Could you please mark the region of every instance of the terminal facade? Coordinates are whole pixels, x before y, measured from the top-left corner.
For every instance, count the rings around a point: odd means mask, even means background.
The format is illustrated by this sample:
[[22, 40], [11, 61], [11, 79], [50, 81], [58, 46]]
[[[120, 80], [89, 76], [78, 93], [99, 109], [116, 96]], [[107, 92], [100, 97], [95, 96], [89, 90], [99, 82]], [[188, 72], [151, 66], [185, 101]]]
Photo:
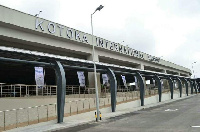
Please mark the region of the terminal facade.
[[[155, 95], [157, 103], [162, 101], [162, 94], [168, 93], [167, 97], [174, 100], [174, 95], [181, 98], [183, 93], [186, 97], [193, 93], [194, 89], [196, 94], [200, 84], [200, 80], [196, 78], [190, 78], [191, 74], [191, 70], [182, 66], [177, 65], [154, 56], [138, 51], [127, 46], [104, 39], [75, 29], [31, 15], [2, 6], [0, 6], [0, 97], [8, 96], [15, 97], [29, 96], [34, 95], [38, 96], [39, 92], [42, 92], [42, 96], [55, 94], [57, 97], [56, 109], [58, 122], [59, 123], [63, 122], [66, 94], [73, 94], [73, 92], [69, 93], [69, 89], [73, 91], [74, 87], [78, 85], [79, 89], [78, 88], [79, 98], [81, 93], [90, 94], [89, 90], [94, 90], [94, 75], [92, 49], [94, 43], [95, 47], [95, 54], [94, 58], [97, 68], [97, 76], [98, 90], [101, 94], [102, 86], [102, 74], [107, 74], [110, 80], [108, 103], [110, 99], [111, 112], [115, 112], [117, 103], [117, 95], [123, 95], [123, 90], [127, 90], [126, 97], [127, 102], [127, 94], [134, 100], [134, 95], [138, 99], [141, 106], [145, 106], [145, 98]], [[41, 91], [38, 88], [35, 84], [35, 71], [34, 67], [44, 67], [45, 71], [45, 85]], [[83, 91], [82, 93], [77, 75], [78, 70], [84, 72], [86, 86], [87, 92]], [[122, 79], [122, 75], [126, 77], [126, 83], [129, 84], [137, 81], [137, 90], [129, 88], [129, 89], [124, 88]], [[146, 85], [146, 80], [149, 80], [153, 87]], [[131, 91], [131, 95], [127, 92]], [[92, 43], [92, 36], [94, 41]], [[96, 102], [97, 102], [98, 97], [97, 95]]]
[[[36, 51], [38, 52], [56, 55], [70, 57], [82, 60], [93, 61], [92, 54], [92, 34], [82, 32], [78, 30], [47, 20], [28, 14], [15, 10], [2, 6], [0, 6], [0, 46], [13, 48], [22, 49], [26, 51]], [[104, 39], [100, 37], [94, 36], [95, 52], [95, 61], [100, 63], [104, 63], [117, 65], [122, 66], [129, 67], [141, 70], [156, 72], [167, 74], [187, 77], [191, 77], [191, 70], [182, 66], [177, 65], [154, 56], [138, 51], [127, 46]], [[35, 84], [34, 73], [35, 72], [33, 67], [28, 65], [20, 65], [16, 63], [2, 63], [0, 67], [1, 72], [0, 83], [11, 84], [20, 84], [33, 85]], [[66, 76], [67, 79], [66, 84], [69, 85], [79, 85], [77, 74], [77, 70], [69, 69], [65, 68]], [[22, 56], [9, 53], [10, 54], [5, 54], [4, 52], [0, 52], [0, 57], [4, 57], [9, 58], [30, 60], [48, 62], [52, 60], [45, 60], [39, 57], [33, 58], [29, 56]], [[55, 73], [52, 69], [47, 67], [45, 70], [45, 81], [46, 85], [56, 85]], [[94, 87], [94, 76], [93, 72], [86, 72], [85, 70], [86, 84], [89, 87]], [[101, 87], [102, 82], [101, 73], [97, 73], [98, 81], [98, 87]], [[122, 85], [121, 74], [116, 74], [116, 77], [118, 85]], [[127, 83], [131, 83], [135, 81], [131, 79], [132, 77], [127, 76]]]

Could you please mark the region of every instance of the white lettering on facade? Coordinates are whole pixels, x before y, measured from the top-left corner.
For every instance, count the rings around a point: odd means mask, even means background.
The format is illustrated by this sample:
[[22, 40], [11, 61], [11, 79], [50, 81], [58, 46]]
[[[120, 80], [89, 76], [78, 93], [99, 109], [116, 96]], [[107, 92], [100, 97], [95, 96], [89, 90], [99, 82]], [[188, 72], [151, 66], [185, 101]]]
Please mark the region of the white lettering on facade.
[[[64, 36], [63, 34], [64, 31], [66, 34], [65, 38], [66, 37], [68, 39], [72, 39], [76, 40], [80, 42], [84, 42], [88, 43], [88, 41], [87, 34], [81, 32], [73, 29], [52, 23], [50, 22], [46, 23], [45, 24], [43, 20], [38, 20], [40, 19], [36, 18], [35, 25], [35, 29], [36, 29], [40, 28], [43, 32], [44, 31], [44, 24], [47, 28], [46, 27], [45, 29], [48, 29], [49, 33], [54, 34], [57, 32], [55, 31], [59, 32], [59, 36]], [[137, 57], [141, 59], [144, 59], [144, 54], [141, 52], [133, 49], [127, 46], [124, 46], [120, 44], [108, 41], [100, 38], [96, 38], [96, 46], [110, 50], [114, 51], [131, 56]], [[160, 59], [160, 58], [149, 55], [148, 58], [149, 61], [155, 62], [159, 63]], [[74, 37], [75, 34], [75, 39]]]
[[88, 43], [87, 37], [85, 33], [83, 36], [83, 38], [82, 42], [84, 42]]
[[109, 41], [106, 41], [105, 43], [106, 49], [108, 49], [108, 45]]
[[62, 36], [62, 29], [64, 29], [64, 27], [60, 25], [57, 26], [60, 28], [60, 36]]
[[119, 47], [119, 52], [122, 53], [123, 53], [123, 47], [125, 46], [121, 45]]
[[96, 39], [96, 46], [101, 47], [102, 47], [103, 49], [104, 45], [103, 39], [97, 38]]
[[[48, 31], [52, 34], [54, 34], [56, 30], [55, 29], [55, 25], [53, 23], [49, 23], [48, 26]], [[52, 27], [52, 28], [51, 29], [51, 27]], [[53, 29], [53, 30], [52, 31], [52, 29]]]
[[75, 39], [81, 41], [80, 34], [80, 32], [76, 31], [75, 32]]
[[43, 21], [41, 20], [39, 23], [38, 17], [36, 20], [35, 27], [37, 30], [38, 26], [40, 27], [43, 32], [44, 30], [42, 26]]
[[114, 46], [115, 47], [115, 51], [119, 52], [119, 44], [115, 43]]
[[132, 56], [134, 55], [133, 49], [131, 48], [129, 48], [129, 55]]
[[139, 57], [139, 53], [136, 49], [134, 52], [134, 57]]
[[100, 47], [104, 47], [103, 40], [104, 39], [99, 39], [99, 45]]
[[150, 61], [159, 63], [160, 59], [160, 58], [149, 55], [148, 56], [148, 60]]
[[110, 44], [110, 50], [114, 50], [113, 46], [114, 44], [112, 41]]
[[68, 28], [67, 28], [66, 32], [67, 36], [69, 39], [73, 38], [73, 33], [72, 29]]
[[124, 54], [128, 55], [128, 46], [125, 46], [124, 49]]

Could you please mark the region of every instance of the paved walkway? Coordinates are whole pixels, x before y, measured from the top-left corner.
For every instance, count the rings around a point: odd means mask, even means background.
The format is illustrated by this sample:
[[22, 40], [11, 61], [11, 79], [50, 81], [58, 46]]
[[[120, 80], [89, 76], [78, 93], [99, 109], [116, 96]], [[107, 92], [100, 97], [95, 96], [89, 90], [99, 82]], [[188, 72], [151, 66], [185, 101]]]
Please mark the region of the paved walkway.
[[186, 99], [173, 102], [149, 108], [144, 109], [137, 111], [125, 114], [112, 118], [103, 121], [99, 123], [90, 123], [60, 130], [55, 131], [58, 132], [200, 132], [200, 106], [199, 104], [200, 100], [199, 95], [190, 98], [186, 98]]
[[[91, 122], [95, 122], [95, 118], [94, 113], [96, 111], [92, 111], [90, 112], [84, 113], [67, 117], [64, 118], [64, 123], [58, 124], [56, 120], [54, 120], [37, 124], [24, 127], [9, 130], [9, 132], [17, 132], [15, 131], [24, 132], [32, 132], [51, 131], [58, 130], [75, 126]], [[128, 113], [155, 106], [179, 100], [190, 97], [192, 96], [187, 96], [189, 97], [184, 97], [171, 100], [160, 102], [162, 103], [157, 103], [148, 105], [141, 107], [142, 106], [133, 108], [132, 106], [127, 103], [126, 108], [122, 109], [117, 110], [117, 112], [112, 113], [110, 108], [104, 108], [100, 110], [102, 114], [102, 120], [104, 120], [113, 117], [118, 116], [123, 114]], [[124, 104], [123, 104], [119, 104], [118, 106], [117, 104], [117, 108], [120, 108], [120, 105], [121, 105], [121, 109], [122, 108]], [[137, 102], [135, 103], [139, 103], [141, 102]]]

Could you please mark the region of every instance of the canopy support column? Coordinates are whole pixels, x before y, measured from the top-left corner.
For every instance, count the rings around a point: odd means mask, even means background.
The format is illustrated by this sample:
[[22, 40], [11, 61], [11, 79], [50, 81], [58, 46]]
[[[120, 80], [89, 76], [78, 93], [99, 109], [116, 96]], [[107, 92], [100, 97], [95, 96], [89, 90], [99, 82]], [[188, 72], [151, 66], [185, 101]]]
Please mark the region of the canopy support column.
[[64, 114], [65, 99], [66, 89], [66, 82], [65, 73], [64, 69], [62, 65], [59, 61], [56, 61], [55, 64], [56, 79], [57, 83], [57, 121], [58, 123], [62, 123], [63, 122]]
[[186, 79], [185, 78], [181, 79], [185, 82], [186, 90], [186, 94], [188, 97], [188, 83]]
[[140, 94], [141, 106], [144, 106], [144, 82], [142, 76], [139, 72], [136, 72], [136, 75], [137, 79], [139, 82]]
[[180, 93], [180, 97], [182, 97], [182, 83], [180, 79], [180, 78], [177, 77], [178, 85]]
[[159, 102], [161, 102], [162, 96], [162, 86], [161, 79], [157, 76], [159, 75], [155, 75], [154, 78], [156, 81], [158, 85], [158, 90], [159, 98]]
[[170, 87], [171, 97], [172, 100], [173, 98], [173, 92], [174, 90], [173, 85], [173, 81], [169, 76], [167, 79]]
[[117, 81], [114, 73], [109, 67], [107, 70], [108, 77], [109, 75], [110, 82], [111, 96], [111, 106], [112, 112], [115, 112], [116, 110], [116, 103], [117, 89]]

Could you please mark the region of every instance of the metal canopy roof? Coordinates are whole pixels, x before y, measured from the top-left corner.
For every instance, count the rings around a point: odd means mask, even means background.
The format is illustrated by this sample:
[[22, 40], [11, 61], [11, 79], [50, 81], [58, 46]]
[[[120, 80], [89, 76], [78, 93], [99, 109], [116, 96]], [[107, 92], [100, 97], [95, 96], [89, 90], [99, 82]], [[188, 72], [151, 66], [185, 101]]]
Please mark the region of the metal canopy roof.
[[[59, 61], [57, 60], [61, 61], [64, 66], [65, 67], [77, 69], [76, 68], [82, 69], [80, 68], [85, 69], [92, 70], [93, 66], [93, 61], [91, 61], [80, 59], [69, 57], [57, 55], [46, 53], [36, 51], [32, 51], [15, 48], [10, 47], [0, 46], [0, 56], [2, 56], [0, 59], [5, 61], [7, 59], [5, 58], [16, 59], [23, 61], [27, 61], [37, 64], [35, 63], [46, 65], [53, 65], [52, 62], [56, 60]], [[116, 72], [126, 74], [134, 74], [135, 72], [139, 72], [143, 75], [154, 75], [156, 74], [162, 77], [166, 77], [177, 78], [177, 77], [181, 78], [192, 79], [189, 77], [182, 76], [156, 72], [147, 70], [143, 70], [129, 67], [112, 64], [105, 63], [99, 62], [95, 62], [99, 71], [105, 71], [105, 67], [108, 67], [113, 69], [115, 73]]]

